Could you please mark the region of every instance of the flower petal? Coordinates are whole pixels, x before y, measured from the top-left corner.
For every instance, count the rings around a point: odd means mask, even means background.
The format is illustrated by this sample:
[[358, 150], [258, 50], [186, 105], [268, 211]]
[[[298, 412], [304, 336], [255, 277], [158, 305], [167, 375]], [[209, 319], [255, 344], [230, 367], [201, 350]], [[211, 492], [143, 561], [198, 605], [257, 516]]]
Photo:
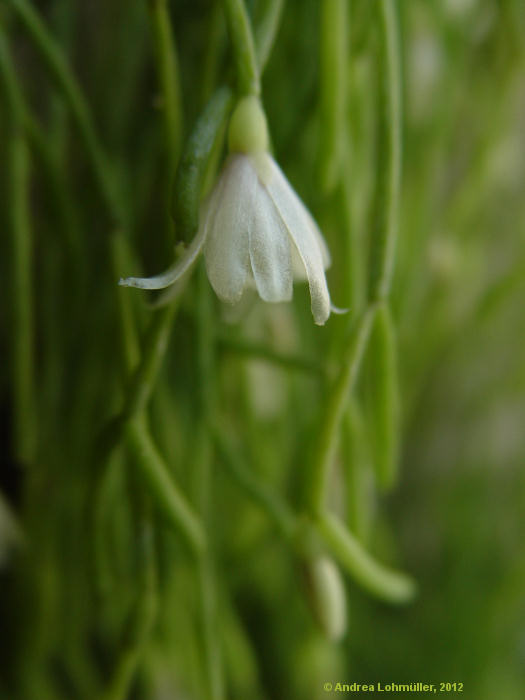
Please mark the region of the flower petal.
[[125, 286], [151, 290], [162, 289], [171, 285], [182, 278], [194, 265], [203, 247], [205, 240], [205, 226], [200, 226], [197, 234], [179, 259], [174, 262], [167, 270], [160, 274], [152, 277], [144, 278], [137, 278], [133, 277], [123, 278], [119, 279], [119, 286]]
[[305, 266], [296, 246], [293, 242], [291, 248], [292, 271], [293, 275], [293, 279], [300, 282], [307, 281], [308, 277]]
[[323, 267], [326, 271], [331, 265], [331, 256], [326, 242], [324, 237], [318, 227], [315, 221], [308, 212], [305, 208], [306, 213], [310, 219], [311, 225], [314, 231], [319, 247], [321, 251], [323, 262]]
[[293, 283], [289, 234], [274, 205], [269, 195], [257, 178], [252, 217], [249, 232], [249, 250], [252, 270], [258, 292], [263, 301], [272, 302], [291, 301], [293, 293]]
[[208, 213], [205, 228], [207, 233], [205, 249], [206, 268], [209, 280], [216, 293], [222, 300], [232, 303], [239, 301], [251, 275], [249, 248], [249, 228], [252, 215], [253, 198], [257, 177], [246, 155], [236, 154], [229, 157], [219, 181], [210, 199]]
[[272, 159], [272, 177], [266, 188], [291, 237], [306, 271], [310, 289], [312, 313], [316, 324], [323, 325], [330, 315], [330, 298], [324, 272], [323, 250], [319, 242], [320, 233], [312, 218], [294, 191], [279, 167]]

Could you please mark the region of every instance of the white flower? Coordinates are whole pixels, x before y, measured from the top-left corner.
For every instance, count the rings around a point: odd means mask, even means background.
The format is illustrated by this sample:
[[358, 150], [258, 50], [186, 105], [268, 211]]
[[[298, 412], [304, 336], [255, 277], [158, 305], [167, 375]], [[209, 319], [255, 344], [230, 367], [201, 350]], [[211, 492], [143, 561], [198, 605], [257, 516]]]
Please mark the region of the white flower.
[[291, 300], [293, 279], [308, 279], [312, 301], [312, 312], [316, 323], [324, 324], [330, 313], [330, 300], [324, 272], [329, 263], [329, 255], [322, 236], [313, 220], [270, 155], [265, 152], [249, 155], [238, 153], [229, 156], [220, 179], [208, 202], [203, 223], [206, 238], [204, 251], [209, 280], [218, 296], [225, 301], [232, 303], [238, 302], [247, 287], [255, 287], [263, 301], [278, 302]]
[[324, 325], [332, 309], [324, 271], [330, 263], [328, 249], [316, 224], [267, 150], [267, 135], [264, 115], [256, 98], [249, 97], [241, 101], [234, 113], [230, 127], [230, 153], [218, 181], [203, 208], [198, 234], [180, 260], [163, 274], [152, 278], [131, 278], [120, 280], [120, 284], [148, 289], [159, 289], [175, 282], [192, 266], [200, 252], [204, 249], [207, 273], [211, 284], [220, 299], [229, 303], [238, 303], [246, 289], [254, 287], [265, 302], [291, 301], [293, 280], [308, 280], [315, 324]]

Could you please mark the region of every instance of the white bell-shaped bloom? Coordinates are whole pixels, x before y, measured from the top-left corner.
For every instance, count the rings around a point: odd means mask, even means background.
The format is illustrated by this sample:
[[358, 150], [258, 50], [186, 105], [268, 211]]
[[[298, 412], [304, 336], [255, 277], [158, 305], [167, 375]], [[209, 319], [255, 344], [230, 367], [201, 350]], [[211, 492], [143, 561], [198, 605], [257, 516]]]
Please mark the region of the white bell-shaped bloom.
[[317, 226], [270, 155], [263, 152], [250, 155], [235, 152], [229, 156], [221, 176], [207, 204], [203, 222], [205, 234], [204, 253], [209, 280], [218, 296], [226, 302], [238, 302], [246, 288], [255, 287], [263, 300], [269, 302], [291, 301], [293, 279], [308, 279], [312, 302], [312, 312], [316, 323], [324, 324], [330, 313], [330, 300], [324, 272], [329, 263], [328, 251]]
[[200, 252], [204, 250], [207, 273], [211, 284], [219, 298], [229, 303], [238, 303], [246, 289], [255, 288], [262, 299], [268, 302], [291, 301], [293, 280], [308, 280], [315, 324], [324, 325], [332, 309], [324, 271], [330, 263], [327, 246], [315, 222], [267, 150], [268, 141], [264, 114], [256, 97], [242, 99], [232, 117], [229, 136], [230, 153], [218, 181], [203, 207], [198, 234], [180, 260], [163, 274], [152, 278], [130, 278], [120, 281], [123, 285], [151, 289], [162, 288], [178, 280], [192, 266]]

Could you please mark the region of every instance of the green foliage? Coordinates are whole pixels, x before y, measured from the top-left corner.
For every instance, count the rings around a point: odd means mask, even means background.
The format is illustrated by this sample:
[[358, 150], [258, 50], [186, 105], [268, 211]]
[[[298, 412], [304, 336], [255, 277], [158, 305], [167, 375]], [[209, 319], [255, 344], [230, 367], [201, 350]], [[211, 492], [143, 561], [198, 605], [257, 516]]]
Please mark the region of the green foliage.
[[[90, 2], [3, 0], [0, 11], [0, 277], [4, 282], [0, 335], [9, 352], [0, 370], [5, 439], [0, 477], [0, 697], [15, 700], [198, 698], [320, 698], [324, 682], [463, 682], [468, 699], [520, 699], [525, 685], [523, 649], [525, 392], [523, 295], [525, 291], [524, 18], [520, 0], [321, 0], [234, 0]], [[304, 285], [295, 284], [293, 303], [274, 305], [247, 298], [235, 309], [223, 307], [210, 289], [202, 266], [158, 300], [116, 284], [121, 276], [158, 272], [173, 261], [173, 246], [196, 235], [200, 205], [223, 163], [225, 127], [236, 97], [260, 92], [276, 158], [321, 227], [332, 255], [328, 279], [333, 302], [350, 310], [320, 328], [313, 325]], [[306, 587], [302, 570], [328, 560], [331, 573], [315, 571]], [[325, 637], [340, 637], [345, 606], [350, 620], [342, 642]]]

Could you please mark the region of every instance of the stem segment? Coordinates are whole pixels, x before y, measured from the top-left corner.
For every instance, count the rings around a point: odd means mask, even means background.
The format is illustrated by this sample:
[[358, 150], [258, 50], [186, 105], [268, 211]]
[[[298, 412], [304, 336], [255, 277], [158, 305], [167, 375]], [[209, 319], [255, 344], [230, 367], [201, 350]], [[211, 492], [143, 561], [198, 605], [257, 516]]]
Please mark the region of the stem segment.
[[131, 452], [145, 480], [153, 493], [155, 502], [161, 507], [168, 520], [172, 522], [176, 529], [181, 531], [193, 552], [197, 555], [202, 555], [206, 547], [206, 539], [201, 521], [182, 493], [178, 488], [165, 463], [145, 428], [143, 420], [136, 419], [128, 424], [126, 433]]
[[110, 166], [98, 137], [87, 101], [60, 47], [53, 38], [35, 10], [27, 0], [6, 0], [19, 18], [36, 46], [67, 101], [88, 155], [94, 176], [109, 212], [114, 219], [114, 223], [120, 222], [123, 217], [121, 202], [116, 194], [115, 183]]
[[370, 401], [370, 418], [375, 471], [378, 484], [384, 489], [388, 489], [395, 483], [397, 475], [399, 444], [399, 393], [397, 369], [396, 342], [394, 327], [389, 307], [380, 303], [375, 319], [370, 341], [367, 360], [369, 397]]
[[332, 191], [341, 175], [345, 124], [345, 113], [348, 89], [348, 0], [324, 0], [321, 4], [321, 118], [321, 159], [320, 170], [322, 185], [326, 191]]
[[224, 7], [235, 59], [239, 95], [260, 95], [260, 76], [252, 28], [243, 0], [224, 0]]
[[402, 120], [402, 108], [401, 89], [402, 83], [397, 0], [379, 0], [381, 57], [380, 62], [380, 74], [382, 78], [380, 93], [379, 151], [376, 171], [378, 176], [373, 210], [375, 217], [371, 255], [369, 289], [369, 297], [372, 302], [388, 297], [391, 285], [395, 259], [401, 182]]
[[35, 379], [34, 317], [32, 279], [33, 245], [30, 216], [30, 186], [29, 153], [24, 131], [24, 117], [23, 100], [12, 65], [6, 40], [0, 27], [0, 74], [8, 119], [7, 124], [8, 130], [7, 159], [8, 173], [6, 179], [9, 191], [7, 196], [13, 261], [12, 272], [12, 290], [13, 300], [12, 317], [13, 331], [12, 348], [15, 451], [18, 459], [31, 464], [35, 455], [37, 439], [37, 416], [35, 402], [36, 392]]
[[170, 19], [169, 12], [166, 0], [151, 0], [150, 5], [158, 76], [162, 97], [162, 109], [164, 120], [165, 138], [168, 149], [169, 173], [173, 173], [179, 153], [182, 128], [182, 112], [180, 96], [180, 85], [177, 56]]
[[257, 56], [260, 74], [262, 74], [271, 53], [280, 24], [284, 2], [284, 0], [267, 0], [265, 12], [257, 26], [255, 39]]
[[411, 600], [416, 592], [416, 586], [412, 579], [401, 573], [388, 569], [374, 560], [362, 546], [348, 531], [338, 518], [325, 512], [317, 520], [318, 529], [333, 553], [345, 569], [367, 590], [374, 595], [390, 603], [405, 603]]
[[189, 243], [197, 233], [199, 221], [199, 208], [205, 174], [215, 144], [231, 107], [232, 95], [229, 88], [223, 87], [218, 89], [210, 99], [199, 118], [186, 145], [177, 171], [174, 188], [173, 211], [177, 238]]
[[344, 410], [357, 377], [368, 340], [376, 309], [373, 305], [359, 319], [352, 330], [345, 352], [340, 372], [335, 381], [326, 402], [326, 407], [319, 431], [319, 437], [311, 477], [309, 482], [308, 505], [313, 513], [321, 513], [324, 503]]
[[266, 512], [268, 516], [275, 524], [280, 533], [289, 540], [297, 529], [296, 517], [286, 504], [251, 471], [245, 467], [237, 453], [228, 443], [221, 431], [215, 430], [215, 441], [221, 457], [221, 461], [231, 477], [253, 502]]

